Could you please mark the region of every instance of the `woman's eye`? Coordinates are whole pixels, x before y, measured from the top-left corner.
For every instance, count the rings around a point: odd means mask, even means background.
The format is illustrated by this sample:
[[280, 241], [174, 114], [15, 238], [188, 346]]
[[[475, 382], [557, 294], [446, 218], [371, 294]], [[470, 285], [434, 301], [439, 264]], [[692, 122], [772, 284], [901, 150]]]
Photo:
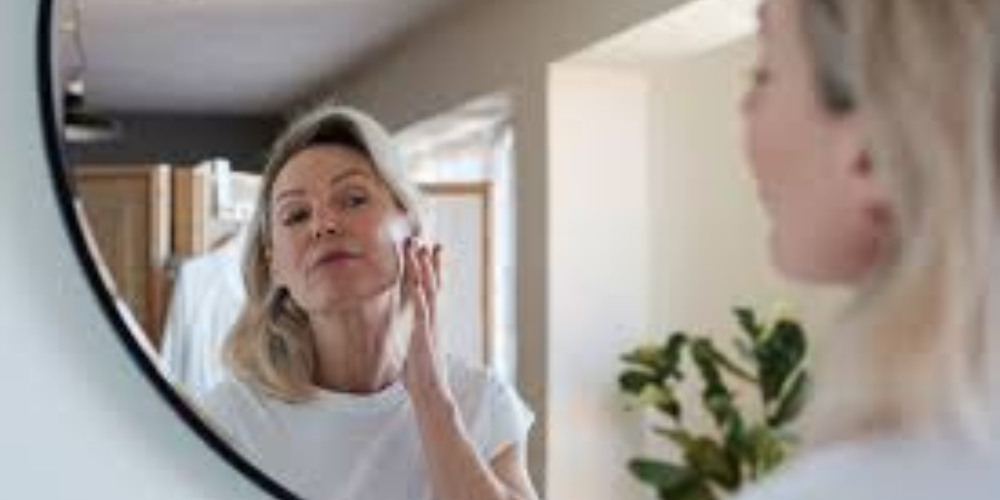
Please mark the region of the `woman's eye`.
[[369, 199], [367, 194], [359, 191], [345, 193], [341, 198], [340, 203], [341, 207], [348, 209], [358, 208], [367, 204]]
[[308, 217], [308, 210], [304, 209], [295, 209], [287, 212], [283, 215], [282, 220], [283, 225], [287, 226], [291, 226], [299, 223], [305, 221]]

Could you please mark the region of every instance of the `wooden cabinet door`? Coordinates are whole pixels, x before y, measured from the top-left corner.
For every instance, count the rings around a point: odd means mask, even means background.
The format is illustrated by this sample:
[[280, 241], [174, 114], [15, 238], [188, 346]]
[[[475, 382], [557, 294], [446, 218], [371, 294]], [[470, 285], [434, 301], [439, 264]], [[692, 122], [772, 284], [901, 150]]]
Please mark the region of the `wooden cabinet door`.
[[168, 166], [78, 166], [73, 169], [76, 186], [91, 233], [100, 251], [100, 257], [113, 279], [116, 293], [130, 308], [138, 324], [142, 326], [153, 349], [158, 348], [167, 294], [167, 279], [166, 266], [170, 250], [171, 225], [170, 216], [170, 171]]

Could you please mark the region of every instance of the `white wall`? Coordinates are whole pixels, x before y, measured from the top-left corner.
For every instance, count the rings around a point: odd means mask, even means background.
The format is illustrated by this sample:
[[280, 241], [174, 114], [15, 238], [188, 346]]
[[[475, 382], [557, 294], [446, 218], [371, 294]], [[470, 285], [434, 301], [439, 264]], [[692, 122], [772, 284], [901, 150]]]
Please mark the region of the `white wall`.
[[647, 293], [650, 283], [650, 227], [648, 121], [653, 110], [648, 81], [640, 75], [597, 69], [558, 67], [552, 71], [549, 108], [550, 126], [550, 212], [549, 279], [550, 331], [549, 387], [548, 486], [551, 499], [580, 499], [635, 498], [639, 486], [627, 474], [624, 465], [635, 453], [643, 438], [636, 417], [625, 415], [617, 386], [620, 353], [642, 336], [648, 324]]
[[37, 0], [17, 0], [0, 2], [0, 64], [4, 76], [0, 82], [0, 205], [0, 339], [0, 392], [5, 396], [0, 415], [0, 499], [62, 499], [155, 500], [182, 499], [248, 500], [269, 498], [214, 455], [165, 405], [126, 355], [114, 332], [99, 312], [63, 231], [42, 147], [36, 95], [34, 48]]

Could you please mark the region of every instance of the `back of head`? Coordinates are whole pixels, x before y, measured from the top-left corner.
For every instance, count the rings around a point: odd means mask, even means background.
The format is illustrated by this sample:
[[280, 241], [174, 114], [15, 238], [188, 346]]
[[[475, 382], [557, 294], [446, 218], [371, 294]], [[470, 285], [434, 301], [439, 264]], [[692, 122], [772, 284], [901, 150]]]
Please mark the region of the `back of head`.
[[866, 130], [874, 174], [889, 198], [893, 229], [888, 252], [862, 285], [838, 329], [823, 340], [818, 372], [820, 383], [808, 419], [811, 437], [818, 441], [854, 438], [873, 433], [943, 434], [976, 440], [982, 437], [987, 421], [983, 403], [987, 400], [985, 347], [991, 338], [1000, 301], [1000, 277], [992, 271], [1000, 265], [995, 147], [996, 44], [991, 38], [989, 0], [801, 0], [805, 39], [814, 62], [817, 87], [827, 108], [836, 113], [860, 113]]

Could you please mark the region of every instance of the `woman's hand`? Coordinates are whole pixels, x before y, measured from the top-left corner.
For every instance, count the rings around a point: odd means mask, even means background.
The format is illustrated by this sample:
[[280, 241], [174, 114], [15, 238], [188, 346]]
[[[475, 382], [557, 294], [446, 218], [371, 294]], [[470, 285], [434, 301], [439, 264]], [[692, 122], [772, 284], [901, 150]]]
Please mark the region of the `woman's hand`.
[[441, 245], [429, 245], [411, 237], [404, 246], [404, 290], [410, 305], [409, 309], [413, 316], [409, 343], [404, 368], [404, 384], [417, 405], [431, 400], [449, 402], [450, 394], [444, 370], [443, 357], [438, 349], [437, 338], [437, 298], [441, 282]]
[[404, 246], [404, 289], [412, 315], [412, 328], [407, 355], [403, 369], [404, 384], [410, 396], [421, 437], [433, 496], [445, 500], [533, 500], [537, 498], [529, 479], [522, 444], [513, 445], [496, 457], [482, 457], [476, 450], [450, 392], [442, 354], [437, 345], [437, 298], [441, 283], [441, 249], [439, 245], [427, 245], [410, 238]]

